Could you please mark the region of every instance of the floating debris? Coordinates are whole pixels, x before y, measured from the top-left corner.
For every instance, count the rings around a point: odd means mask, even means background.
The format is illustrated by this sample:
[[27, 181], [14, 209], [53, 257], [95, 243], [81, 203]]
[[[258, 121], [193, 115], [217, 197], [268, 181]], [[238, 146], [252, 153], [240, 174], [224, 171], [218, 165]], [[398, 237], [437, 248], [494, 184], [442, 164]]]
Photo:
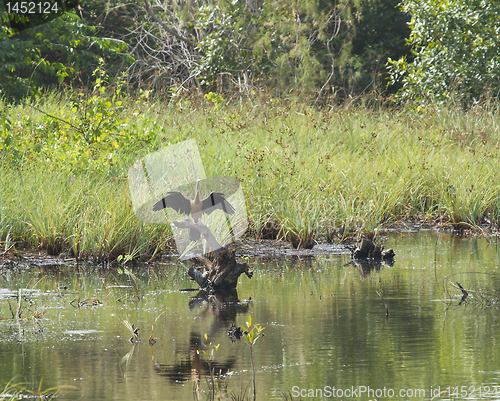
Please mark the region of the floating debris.
[[70, 306], [71, 305], [76, 308], [84, 308], [91, 307], [93, 308], [98, 307], [103, 304], [98, 300], [100, 299], [85, 299], [81, 301], [79, 301], [76, 297], [74, 300], [70, 302]]
[[241, 340], [240, 339], [244, 334], [248, 334], [249, 333], [241, 328], [242, 327], [236, 326], [233, 322], [228, 332], [228, 335], [233, 343], [237, 340]]

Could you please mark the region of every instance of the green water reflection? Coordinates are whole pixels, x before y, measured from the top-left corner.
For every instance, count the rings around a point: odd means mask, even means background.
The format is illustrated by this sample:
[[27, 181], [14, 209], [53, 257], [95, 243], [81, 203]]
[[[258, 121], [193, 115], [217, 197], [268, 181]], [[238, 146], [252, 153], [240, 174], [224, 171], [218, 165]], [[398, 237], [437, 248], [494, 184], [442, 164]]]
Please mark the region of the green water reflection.
[[[244, 389], [251, 390], [250, 354], [243, 340], [232, 343], [227, 335], [231, 323], [244, 324], [251, 314], [253, 322], [265, 326], [265, 337], [259, 339], [254, 348], [258, 400], [281, 399], [284, 391], [296, 396], [301, 391], [304, 400], [315, 391], [318, 399], [328, 399], [334, 387], [339, 399], [429, 399], [441, 392], [435, 399], [500, 399], [500, 386], [494, 396], [495, 387], [500, 385], [499, 304], [486, 305], [485, 299], [496, 300], [500, 289], [500, 253], [498, 245], [479, 238], [458, 238], [449, 234], [421, 233], [390, 234], [386, 244], [397, 252], [395, 264], [371, 270], [352, 265], [347, 255], [308, 259], [250, 260], [255, 273], [253, 280], [241, 277], [237, 298], [208, 302], [194, 298], [197, 292], [178, 292], [182, 288], [195, 287], [185, 273], [189, 266], [166, 263], [130, 275], [107, 272], [75, 272], [71, 269], [19, 272], [3, 270], [0, 277], [0, 384], [14, 379], [28, 389], [36, 389], [43, 378], [42, 387], [62, 386], [59, 396], [69, 399], [106, 400], [191, 400], [198, 383], [201, 399], [208, 397], [207, 365], [202, 353], [205, 332], [213, 344], [220, 344], [212, 368], [231, 375], [220, 382], [227, 383], [227, 397]], [[131, 343], [125, 320], [140, 328], [141, 343]], [[457, 281], [470, 292], [469, 302], [458, 306], [463, 293], [453, 286]], [[11, 319], [20, 305], [21, 319]], [[18, 305], [20, 287], [23, 300]], [[388, 315], [382, 297], [388, 305]]]

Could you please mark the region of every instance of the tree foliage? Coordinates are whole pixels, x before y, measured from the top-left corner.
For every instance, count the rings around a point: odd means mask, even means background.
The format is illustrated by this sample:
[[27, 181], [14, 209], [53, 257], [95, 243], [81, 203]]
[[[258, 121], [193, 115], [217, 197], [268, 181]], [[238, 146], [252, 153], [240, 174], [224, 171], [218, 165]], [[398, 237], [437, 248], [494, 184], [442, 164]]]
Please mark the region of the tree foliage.
[[[91, 77], [93, 67], [97, 66], [101, 57], [111, 60], [130, 60], [130, 56], [126, 56], [127, 45], [122, 41], [100, 36], [98, 27], [85, 24], [74, 9], [65, 13], [60, 17], [39, 25], [34, 24], [32, 28], [19, 31], [18, 24], [7, 24], [12, 17], [5, 11], [1, 12], [0, 17], [4, 23], [0, 28], [0, 95], [12, 99], [18, 99], [24, 96], [36, 94], [41, 88], [60, 84], [76, 77]], [[24, 26], [29, 25], [29, 21], [24, 21]]]
[[398, 58], [406, 54], [405, 41], [408, 31], [406, 24], [408, 17], [396, 7], [398, 0], [160, 0], [107, 0], [82, 0], [78, 8], [53, 21], [20, 33], [5, 28], [0, 35], [1, 89], [4, 95], [20, 97], [48, 84], [53, 85], [79, 77], [84, 84], [92, 79], [91, 70], [97, 66], [100, 57], [107, 59], [106, 69], [127, 70], [130, 83], [174, 93], [193, 86], [205, 92], [245, 92], [263, 88], [272, 89], [274, 94], [299, 93], [318, 99], [323, 95], [334, 94], [344, 97], [382, 88], [387, 75], [385, 64], [388, 57]]
[[[166, 86], [177, 87], [195, 82], [210, 90], [226, 91], [234, 89], [241, 90], [258, 87], [273, 88], [276, 92], [297, 91], [308, 94], [334, 93], [342, 90], [343, 96], [373, 89], [385, 79], [385, 64], [388, 56], [398, 57], [406, 53], [405, 42], [407, 16], [396, 8], [397, 0], [370, 0], [362, 2], [358, 0], [320, 1], [304, 0], [230, 1], [225, 0], [192, 2], [180, 2], [173, 0], [157, 0], [147, 7], [149, 21], [140, 23], [127, 38], [135, 52], [137, 75], [143, 77], [145, 72], [156, 80], [171, 79]], [[172, 35], [172, 30], [179, 35]]]
[[[400, 0], [364, 0], [356, 8], [345, 10], [351, 14], [343, 18], [353, 21], [352, 29], [345, 29], [344, 37], [338, 37], [338, 42], [341, 47], [341, 68], [338, 81], [341, 88], [347, 88], [349, 94], [357, 94], [372, 90], [383, 93], [387, 86], [389, 75], [386, 66], [388, 58], [399, 58], [405, 56], [408, 60], [413, 59], [410, 50], [406, 45], [406, 40], [409, 36], [410, 32], [408, 25], [410, 17], [399, 9]], [[396, 88], [392, 87], [388, 89], [392, 91]]]
[[500, 88], [500, 47], [500, 3], [484, 0], [404, 0], [402, 4], [402, 10], [412, 15], [410, 24], [411, 32], [408, 43], [412, 48], [414, 59], [411, 63], [405, 56], [397, 60], [389, 60], [392, 83], [401, 82], [403, 86], [399, 93], [400, 100], [413, 99], [420, 101], [431, 100], [446, 101], [453, 94], [465, 100], [477, 99], [488, 90], [497, 95]]

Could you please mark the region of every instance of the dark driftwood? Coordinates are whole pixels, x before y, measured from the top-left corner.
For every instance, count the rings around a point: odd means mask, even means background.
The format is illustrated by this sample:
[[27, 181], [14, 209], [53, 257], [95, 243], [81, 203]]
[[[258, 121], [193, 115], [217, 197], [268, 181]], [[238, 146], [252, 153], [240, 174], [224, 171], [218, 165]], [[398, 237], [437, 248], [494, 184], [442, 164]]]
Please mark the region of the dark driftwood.
[[351, 263], [359, 268], [360, 270], [361, 277], [365, 277], [373, 270], [378, 271], [384, 265], [392, 266], [394, 263], [394, 258], [395, 254], [392, 249], [384, 250], [382, 245], [376, 243], [376, 239], [373, 237], [361, 236], [357, 246], [352, 255]]
[[246, 263], [237, 263], [235, 257], [234, 251], [220, 245], [213, 235], [209, 228], [200, 222], [196, 223], [188, 218], [182, 221], [174, 221], [172, 224], [179, 228], [193, 229], [198, 231], [204, 236], [208, 243], [209, 247], [213, 254], [213, 262], [203, 256], [197, 257], [207, 271], [203, 273], [196, 268], [191, 267], [187, 274], [203, 289], [207, 289], [210, 291], [216, 291], [236, 289], [239, 276], [244, 273], [250, 278], [254, 275], [253, 274]]

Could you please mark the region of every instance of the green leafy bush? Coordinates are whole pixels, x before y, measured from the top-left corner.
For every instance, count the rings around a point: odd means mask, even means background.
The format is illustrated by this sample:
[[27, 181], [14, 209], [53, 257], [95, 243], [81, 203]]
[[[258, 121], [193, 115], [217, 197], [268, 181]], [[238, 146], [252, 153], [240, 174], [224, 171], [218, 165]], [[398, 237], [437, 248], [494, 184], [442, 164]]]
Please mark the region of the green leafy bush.
[[203, 53], [196, 71], [201, 84], [209, 87], [216, 83], [216, 78], [224, 75], [231, 76], [248, 76], [252, 61], [252, 43], [258, 22], [244, 6], [235, 3], [220, 6], [216, 4], [202, 5], [197, 11], [195, 23], [196, 29], [204, 33], [198, 45], [198, 50]]
[[162, 127], [156, 125], [156, 120], [141, 115], [140, 108], [149, 95], [144, 93], [135, 100], [122, 91], [125, 81], [124, 76], [111, 80], [104, 68], [104, 60], [100, 59], [100, 64], [93, 72], [95, 83], [92, 91], [83, 89], [73, 91], [70, 99], [49, 97], [40, 105], [27, 98], [22, 111], [14, 117], [8, 113], [9, 107], [4, 103], [0, 105], [0, 156], [12, 163], [20, 163], [26, 158], [41, 160], [62, 171], [94, 171], [99, 173], [118, 174], [126, 170], [131, 163], [135, 161], [136, 152], [141, 149], [146, 152], [153, 144], [157, 133], [161, 133]]
[[411, 63], [406, 57], [395, 60], [389, 59], [392, 83], [401, 82], [403, 86], [398, 95], [401, 100], [413, 99], [419, 102], [430, 100], [442, 102], [450, 98], [452, 94], [464, 100], [477, 99], [488, 91], [496, 95], [500, 89], [500, 49], [497, 45], [500, 41], [500, 3], [483, 0], [403, 0], [401, 9], [412, 16], [410, 26], [412, 32], [408, 41], [415, 58]]
[[[20, 32], [5, 25], [0, 26], [0, 96], [9, 99], [18, 99], [39, 93], [43, 87], [55, 86], [78, 76], [83, 79], [85, 75], [90, 75], [93, 67], [97, 66], [100, 58], [104, 57], [108, 60], [119, 59], [129, 64], [132, 60], [130, 56], [125, 55], [127, 46], [123, 41], [100, 37], [97, 33], [97, 27], [84, 24], [74, 11], [69, 11], [62, 16], [42, 25]], [[0, 12], [0, 19], [6, 21], [8, 17], [6, 12]]]

